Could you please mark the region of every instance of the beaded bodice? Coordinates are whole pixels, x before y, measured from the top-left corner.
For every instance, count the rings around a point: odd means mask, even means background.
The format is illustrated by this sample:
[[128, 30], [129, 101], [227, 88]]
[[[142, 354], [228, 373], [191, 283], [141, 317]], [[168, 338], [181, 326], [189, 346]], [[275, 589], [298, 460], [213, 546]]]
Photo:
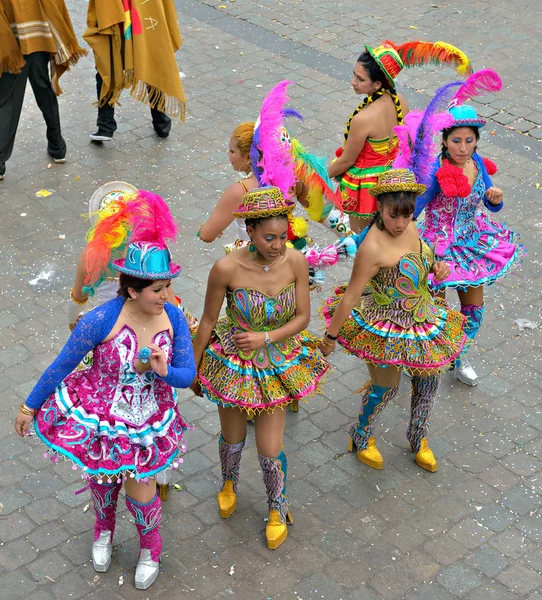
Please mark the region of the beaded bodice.
[[405, 321], [428, 322], [434, 322], [438, 313], [427, 286], [427, 277], [432, 267], [434, 260], [433, 250], [424, 242], [420, 239], [420, 251], [406, 253], [393, 268], [380, 270], [371, 280], [369, 284], [373, 292], [364, 306], [365, 310], [371, 309], [369, 304], [373, 303], [376, 310], [387, 308], [394, 312], [397, 316], [404, 315]]
[[295, 317], [296, 310], [295, 295], [295, 283], [290, 283], [275, 295], [268, 295], [256, 289], [244, 288], [238, 288], [227, 292], [227, 301], [226, 316], [218, 322], [216, 330], [225, 351], [232, 354], [237, 354], [245, 360], [252, 360], [261, 365], [270, 362], [276, 365], [284, 363], [284, 356], [290, 353], [292, 349], [300, 345], [295, 336], [282, 341], [264, 347], [246, 354], [240, 351], [234, 344], [233, 337], [237, 332], [246, 331], [257, 331], [261, 332], [274, 330], [285, 324]]

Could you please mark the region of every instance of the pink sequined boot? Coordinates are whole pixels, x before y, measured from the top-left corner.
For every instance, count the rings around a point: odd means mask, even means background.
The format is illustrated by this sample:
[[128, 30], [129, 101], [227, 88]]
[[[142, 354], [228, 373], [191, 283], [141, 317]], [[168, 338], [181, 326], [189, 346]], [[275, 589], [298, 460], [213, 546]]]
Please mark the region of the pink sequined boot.
[[157, 494], [149, 503], [141, 503], [126, 495], [126, 504], [128, 509], [135, 519], [135, 524], [139, 534], [140, 540], [140, 553], [135, 576], [135, 585], [137, 589], [146, 589], [152, 585], [158, 576], [159, 572], [160, 555], [162, 550], [162, 539], [160, 533], [160, 529], [162, 514], [162, 502]]
[[89, 484], [95, 510], [96, 518], [94, 533], [94, 541], [92, 549], [92, 558], [94, 569], [98, 572], [106, 572], [110, 565], [112, 552], [112, 541], [114, 533], [116, 521], [116, 511], [118, 496], [122, 486], [116, 483], [110, 484], [99, 484], [92, 479]]

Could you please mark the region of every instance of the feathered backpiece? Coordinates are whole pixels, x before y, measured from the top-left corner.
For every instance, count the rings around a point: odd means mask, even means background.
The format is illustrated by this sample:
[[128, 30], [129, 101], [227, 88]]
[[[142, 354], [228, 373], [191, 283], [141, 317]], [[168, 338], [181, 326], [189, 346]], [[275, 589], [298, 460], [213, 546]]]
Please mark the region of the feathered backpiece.
[[473, 72], [468, 57], [459, 49], [452, 45], [442, 41], [432, 42], [413, 41], [398, 45], [390, 41], [385, 42], [386, 43], [392, 44], [398, 52], [403, 62], [405, 67], [410, 67], [431, 64], [446, 64], [454, 67], [459, 74], [469, 74]]
[[284, 108], [289, 99], [286, 90], [291, 81], [282, 81], [269, 91], [262, 104], [259, 117], [256, 123], [250, 153], [252, 169], [258, 181], [259, 186], [274, 186], [279, 188], [286, 199], [290, 199], [296, 182], [295, 171], [289, 148], [280, 142], [280, 129], [286, 116], [300, 116], [298, 112]]
[[319, 207], [319, 217], [321, 216], [324, 204], [324, 199], [334, 205], [342, 211], [342, 200], [339, 189], [336, 189], [328, 174], [326, 166], [326, 159], [307, 152], [301, 143], [296, 138], [291, 138], [291, 147], [292, 158], [294, 162], [297, 179], [305, 184], [309, 190], [308, 200], [309, 206], [308, 212], [311, 217], [311, 208]]
[[136, 194], [123, 201], [116, 200], [112, 201], [103, 209], [97, 213], [96, 223], [92, 226], [87, 234], [87, 245], [84, 251], [84, 258], [86, 267], [83, 292], [92, 296], [108, 274], [112, 269], [112, 261], [123, 257], [128, 243], [140, 241], [155, 242], [165, 247], [167, 241], [175, 241], [177, 234], [177, 226], [171, 214], [169, 207], [161, 197], [146, 191], [140, 191]]
[[449, 107], [460, 105], [474, 98], [488, 93], [500, 91], [502, 88], [502, 81], [498, 74], [493, 69], [482, 69], [472, 74], [459, 88], [449, 103]]
[[393, 164], [393, 168], [406, 168], [412, 170], [417, 182], [426, 185], [430, 184], [431, 174], [431, 167], [435, 156], [434, 141], [434, 135], [453, 124], [453, 116], [447, 112], [438, 112], [445, 109], [457, 87], [461, 86], [462, 82], [453, 82], [438, 89], [425, 111], [413, 111], [406, 116], [404, 125], [400, 125], [395, 127], [399, 142], [400, 152]]

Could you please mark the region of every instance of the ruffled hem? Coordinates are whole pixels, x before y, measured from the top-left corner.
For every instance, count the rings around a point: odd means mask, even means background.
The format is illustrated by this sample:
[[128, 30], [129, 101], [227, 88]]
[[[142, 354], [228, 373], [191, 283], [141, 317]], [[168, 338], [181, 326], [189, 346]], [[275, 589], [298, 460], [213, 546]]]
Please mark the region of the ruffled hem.
[[[343, 324], [338, 333], [337, 341], [346, 352], [376, 366], [404, 367], [424, 373], [431, 373], [448, 370], [450, 366], [465, 350], [469, 342], [463, 328], [467, 318], [457, 311], [446, 310], [441, 325], [434, 327], [431, 323], [424, 324], [428, 327], [425, 339], [421, 339], [417, 327], [405, 329], [400, 333], [397, 323], [388, 321], [368, 322], [363, 319], [362, 313], [354, 309], [354, 314]], [[327, 300], [321, 310], [322, 316], [328, 326], [343, 293], [336, 293]], [[447, 309], [446, 302], [436, 297], [434, 301], [440, 308]]]
[[[466, 280], [468, 279], [454, 279], [452, 275], [445, 280], [436, 284], [432, 278], [428, 279], [428, 285], [432, 291], [437, 291], [445, 289], [457, 289], [465, 292], [469, 287], [477, 287], [483, 285], [492, 285], [500, 279], [509, 275], [511, 270], [518, 266], [522, 262], [522, 257], [527, 254], [524, 246], [520, 244], [512, 257], [508, 262], [499, 272], [476, 279]], [[450, 262], [444, 257], [442, 260], [447, 263]], [[455, 263], [452, 263], [451, 271]]]
[[185, 452], [186, 448], [183, 439], [183, 433], [188, 427], [181, 417], [177, 409], [173, 409], [173, 418], [169, 420], [168, 427], [155, 436], [147, 435], [143, 439], [145, 444], [135, 442], [127, 435], [110, 437], [104, 432], [99, 432], [71, 417], [70, 413], [65, 414], [57, 407], [55, 398], [51, 396], [34, 418], [34, 426], [37, 436], [49, 447], [49, 454], [55, 462], [60, 456], [73, 462], [75, 468], [80, 467], [86, 475], [94, 477], [119, 478], [127, 476], [139, 479], [153, 476], [175, 463], [181, 462], [177, 458], [179, 452]]
[[294, 400], [301, 400], [319, 391], [320, 383], [330, 366], [317, 348], [319, 339], [308, 332], [298, 334], [305, 344], [300, 348], [281, 365], [262, 368], [255, 365], [253, 361], [240, 358], [239, 356], [225, 353], [217, 337], [214, 336], [204, 354], [198, 380], [205, 395], [211, 401], [223, 407], [237, 407], [243, 410], [259, 413], [265, 411], [271, 412], [278, 406], [285, 407]]

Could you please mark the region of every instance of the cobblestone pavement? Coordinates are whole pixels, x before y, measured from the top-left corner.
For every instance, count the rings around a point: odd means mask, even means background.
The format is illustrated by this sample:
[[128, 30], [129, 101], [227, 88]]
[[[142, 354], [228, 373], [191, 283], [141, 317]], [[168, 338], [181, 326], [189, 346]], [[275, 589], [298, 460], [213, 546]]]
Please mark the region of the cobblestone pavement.
[[[520, 332], [513, 321], [520, 318], [541, 323], [540, 239], [542, 228], [540, 117], [540, 13], [539, 0], [510, 3], [479, 0], [441, 5], [412, 0], [407, 15], [402, 5], [385, 0], [372, 7], [353, 0], [322, 2], [262, 0], [178, 1], [185, 43], [179, 56], [189, 100], [189, 119], [162, 142], [154, 136], [147, 109], [126, 97], [118, 112], [119, 128], [111, 144], [89, 144], [88, 133], [94, 129], [94, 69], [90, 57], [65, 76], [61, 110], [69, 150], [66, 165], [49, 165], [41, 116], [29, 94], [12, 159], [0, 188], [2, 219], [0, 223], [0, 384], [1, 390], [0, 586], [2, 599], [151, 598], [201, 600], [211, 598], [273, 599], [448, 600], [535, 600], [542, 595], [542, 473], [542, 358], [540, 329]], [[476, 67], [493, 66], [502, 73], [506, 90], [480, 107], [489, 120], [480, 151], [500, 163], [496, 183], [505, 189], [506, 205], [499, 217], [520, 233], [529, 253], [522, 267], [487, 292], [487, 317], [472, 354], [482, 382], [473, 390], [445, 375], [432, 422], [431, 444], [439, 461], [439, 471], [432, 475], [416, 467], [404, 436], [409, 407], [407, 380], [376, 431], [386, 463], [384, 471], [372, 471], [346, 452], [346, 426], [355, 417], [366, 370], [358, 361], [338, 352], [331, 358], [335, 368], [320, 394], [287, 419], [285, 448], [290, 460], [288, 493], [296, 523], [278, 551], [267, 551], [264, 542], [266, 504], [251, 431], [242, 463], [238, 512], [227, 521], [219, 520], [215, 497], [220, 477], [217, 459], [218, 418], [211, 404], [182, 392], [181, 412], [196, 428], [186, 436], [189, 451], [178, 479], [182, 491], [172, 490], [165, 506], [163, 574], [148, 592], [136, 592], [132, 583], [138, 548], [135, 529], [122, 502], [113, 560], [109, 573], [96, 575], [90, 562], [93, 516], [88, 493], [73, 496], [81, 481], [68, 463], [50, 465], [35, 437], [23, 441], [12, 431], [16, 408], [68, 336], [64, 307], [87, 225], [81, 217], [91, 193], [102, 182], [119, 178], [164, 195], [182, 225], [181, 241], [173, 250], [185, 269], [175, 285], [189, 309], [200, 316], [208, 268], [223, 253], [221, 244], [203, 247], [194, 240], [195, 231], [222, 191], [234, 178], [224, 155], [233, 125], [254, 118], [264, 92], [284, 77], [292, 79], [292, 104], [306, 116], [305, 123], [291, 128], [311, 149], [331, 153], [340, 143], [345, 120], [356, 103], [347, 82], [362, 42], [375, 44], [385, 37], [404, 42], [409, 36], [454, 42], [469, 53]], [[451, 73], [422, 69], [401, 74], [402, 87], [412, 106], [423, 106], [432, 90]], [[348, 274], [346, 267], [332, 271], [321, 294], [313, 296], [313, 331], [321, 328], [315, 310], [328, 291]], [[76, 30], [84, 30], [85, 2], [69, 2]], [[320, 241], [332, 240], [320, 231], [313, 231]], [[40, 189], [53, 192], [47, 197], [35, 196]]]

